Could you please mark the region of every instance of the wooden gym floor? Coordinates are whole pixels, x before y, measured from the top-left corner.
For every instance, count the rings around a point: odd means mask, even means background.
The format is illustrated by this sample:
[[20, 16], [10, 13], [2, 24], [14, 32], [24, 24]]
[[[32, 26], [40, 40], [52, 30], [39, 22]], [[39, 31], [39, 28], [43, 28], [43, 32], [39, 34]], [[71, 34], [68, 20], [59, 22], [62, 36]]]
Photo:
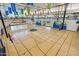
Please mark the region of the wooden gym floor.
[[60, 31], [56, 29], [48, 30], [47, 31], [45, 27], [39, 27], [37, 31], [31, 32], [27, 30], [22, 30], [14, 32], [12, 37], [13, 43], [7, 38], [5, 39], [5, 36], [4, 38], [5, 40], [4, 41], [6, 47], [6, 51], [8, 56], [79, 56], [79, 32], [68, 31], [64, 30], [60, 30]]

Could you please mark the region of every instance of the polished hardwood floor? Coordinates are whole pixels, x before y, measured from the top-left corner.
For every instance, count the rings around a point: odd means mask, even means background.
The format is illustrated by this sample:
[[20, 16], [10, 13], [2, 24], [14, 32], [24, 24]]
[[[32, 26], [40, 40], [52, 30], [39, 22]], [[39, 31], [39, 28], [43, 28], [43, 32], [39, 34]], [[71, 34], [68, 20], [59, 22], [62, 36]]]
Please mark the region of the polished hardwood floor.
[[8, 38], [4, 37], [2, 38], [5, 40], [3, 40], [6, 47], [6, 50], [7, 56], [79, 56], [79, 32], [75, 32], [71, 31], [61, 30], [59, 31], [58, 29], [54, 29], [48, 30], [44, 27], [38, 27], [38, 30], [36, 31], [32, 31], [34, 32], [30, 31], [26, 30], [27, 29], [23, 30], [14, 31], [12, 36], [13, 44]]

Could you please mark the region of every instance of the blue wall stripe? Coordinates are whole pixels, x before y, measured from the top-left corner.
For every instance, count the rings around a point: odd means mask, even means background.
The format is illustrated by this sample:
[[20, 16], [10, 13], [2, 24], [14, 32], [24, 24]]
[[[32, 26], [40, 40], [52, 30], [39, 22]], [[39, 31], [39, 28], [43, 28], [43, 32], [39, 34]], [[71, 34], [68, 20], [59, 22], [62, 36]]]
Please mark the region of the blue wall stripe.
[[9, 15], [9, 12], [7, 11], [4, 12], [6, 13], [4, 14]]
[[16, 7], [15, 3], [11, 3], [11, 8], [13, 12], [16, 12]]
[[8, 7], [8, 10], [11, 15], [12, 13], [12, 11], [10, 7]]

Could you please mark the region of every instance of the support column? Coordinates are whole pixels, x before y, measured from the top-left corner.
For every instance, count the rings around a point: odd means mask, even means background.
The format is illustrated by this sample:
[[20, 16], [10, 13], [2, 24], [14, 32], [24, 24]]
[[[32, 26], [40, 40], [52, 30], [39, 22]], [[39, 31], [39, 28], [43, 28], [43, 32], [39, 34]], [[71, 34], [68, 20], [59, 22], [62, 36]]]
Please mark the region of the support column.
[[62, 29], [64, 28], [64, 25], [66, 13], [67, 9], [68, 3], [65, 4], [64, 13], [63, 18]]
[[2, 26], [3, 25], [6, 36], [7, 38], [8, 36], [8, 35], [5, 25], [1, 12], [0, 10], [0, 17], [2, 22]]

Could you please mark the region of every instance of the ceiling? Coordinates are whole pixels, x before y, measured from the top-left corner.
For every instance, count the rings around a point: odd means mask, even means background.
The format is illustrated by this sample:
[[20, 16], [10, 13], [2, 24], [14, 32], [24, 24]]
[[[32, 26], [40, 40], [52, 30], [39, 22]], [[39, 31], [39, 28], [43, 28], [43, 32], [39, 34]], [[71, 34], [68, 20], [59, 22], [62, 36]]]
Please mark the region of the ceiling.
[[[15, 5], [20, 6], [23, 8], [26, 8], [28, 5], [31, 9], [31, 11], [35, 11], [43, 9], [41, 10], [45, 9], [48, 9], [47, 5], [48, 7], [48, 3], [34, 3], [33, 6], [30, 6], [25, 3], [18, 3]], [[52, 7], [52, 8], [59, 5], [62, 5], [64, 3], [51, 3]]]
[[[48, 7], [48, 3], [33, 3], [33, 5], [32, 6], [28, 5], [26, 4], [28, 3], [16, 3], [16, 7], [19, 8], [27, 9], [25, 8], [30, 7], [31, 8], [31, 12], [40, 11], [40, 10], [44, 10], [48, 9], [47, 5]], [[75, 3], [77, 4], [74, 3], [73, 4], [69, 4], [68, 7], [67, 13], [75, 12], [79, 12], [79, 3]], [[54, 9], [54, 7], [62, 5], [63, 7], [64, 3], [50, 3], [52, 4], [52, 8], [56, 11], [57, 10], [59, 9], [56, 8]], [[11, 3], [0, 3], [0, 9], [3, 9], [4, 9], [3, 5], [4, 6], [5, 5], [5, 10], [10, 4]], [[2, 10], [2, 11], [3, 11], [4, 10]]]

